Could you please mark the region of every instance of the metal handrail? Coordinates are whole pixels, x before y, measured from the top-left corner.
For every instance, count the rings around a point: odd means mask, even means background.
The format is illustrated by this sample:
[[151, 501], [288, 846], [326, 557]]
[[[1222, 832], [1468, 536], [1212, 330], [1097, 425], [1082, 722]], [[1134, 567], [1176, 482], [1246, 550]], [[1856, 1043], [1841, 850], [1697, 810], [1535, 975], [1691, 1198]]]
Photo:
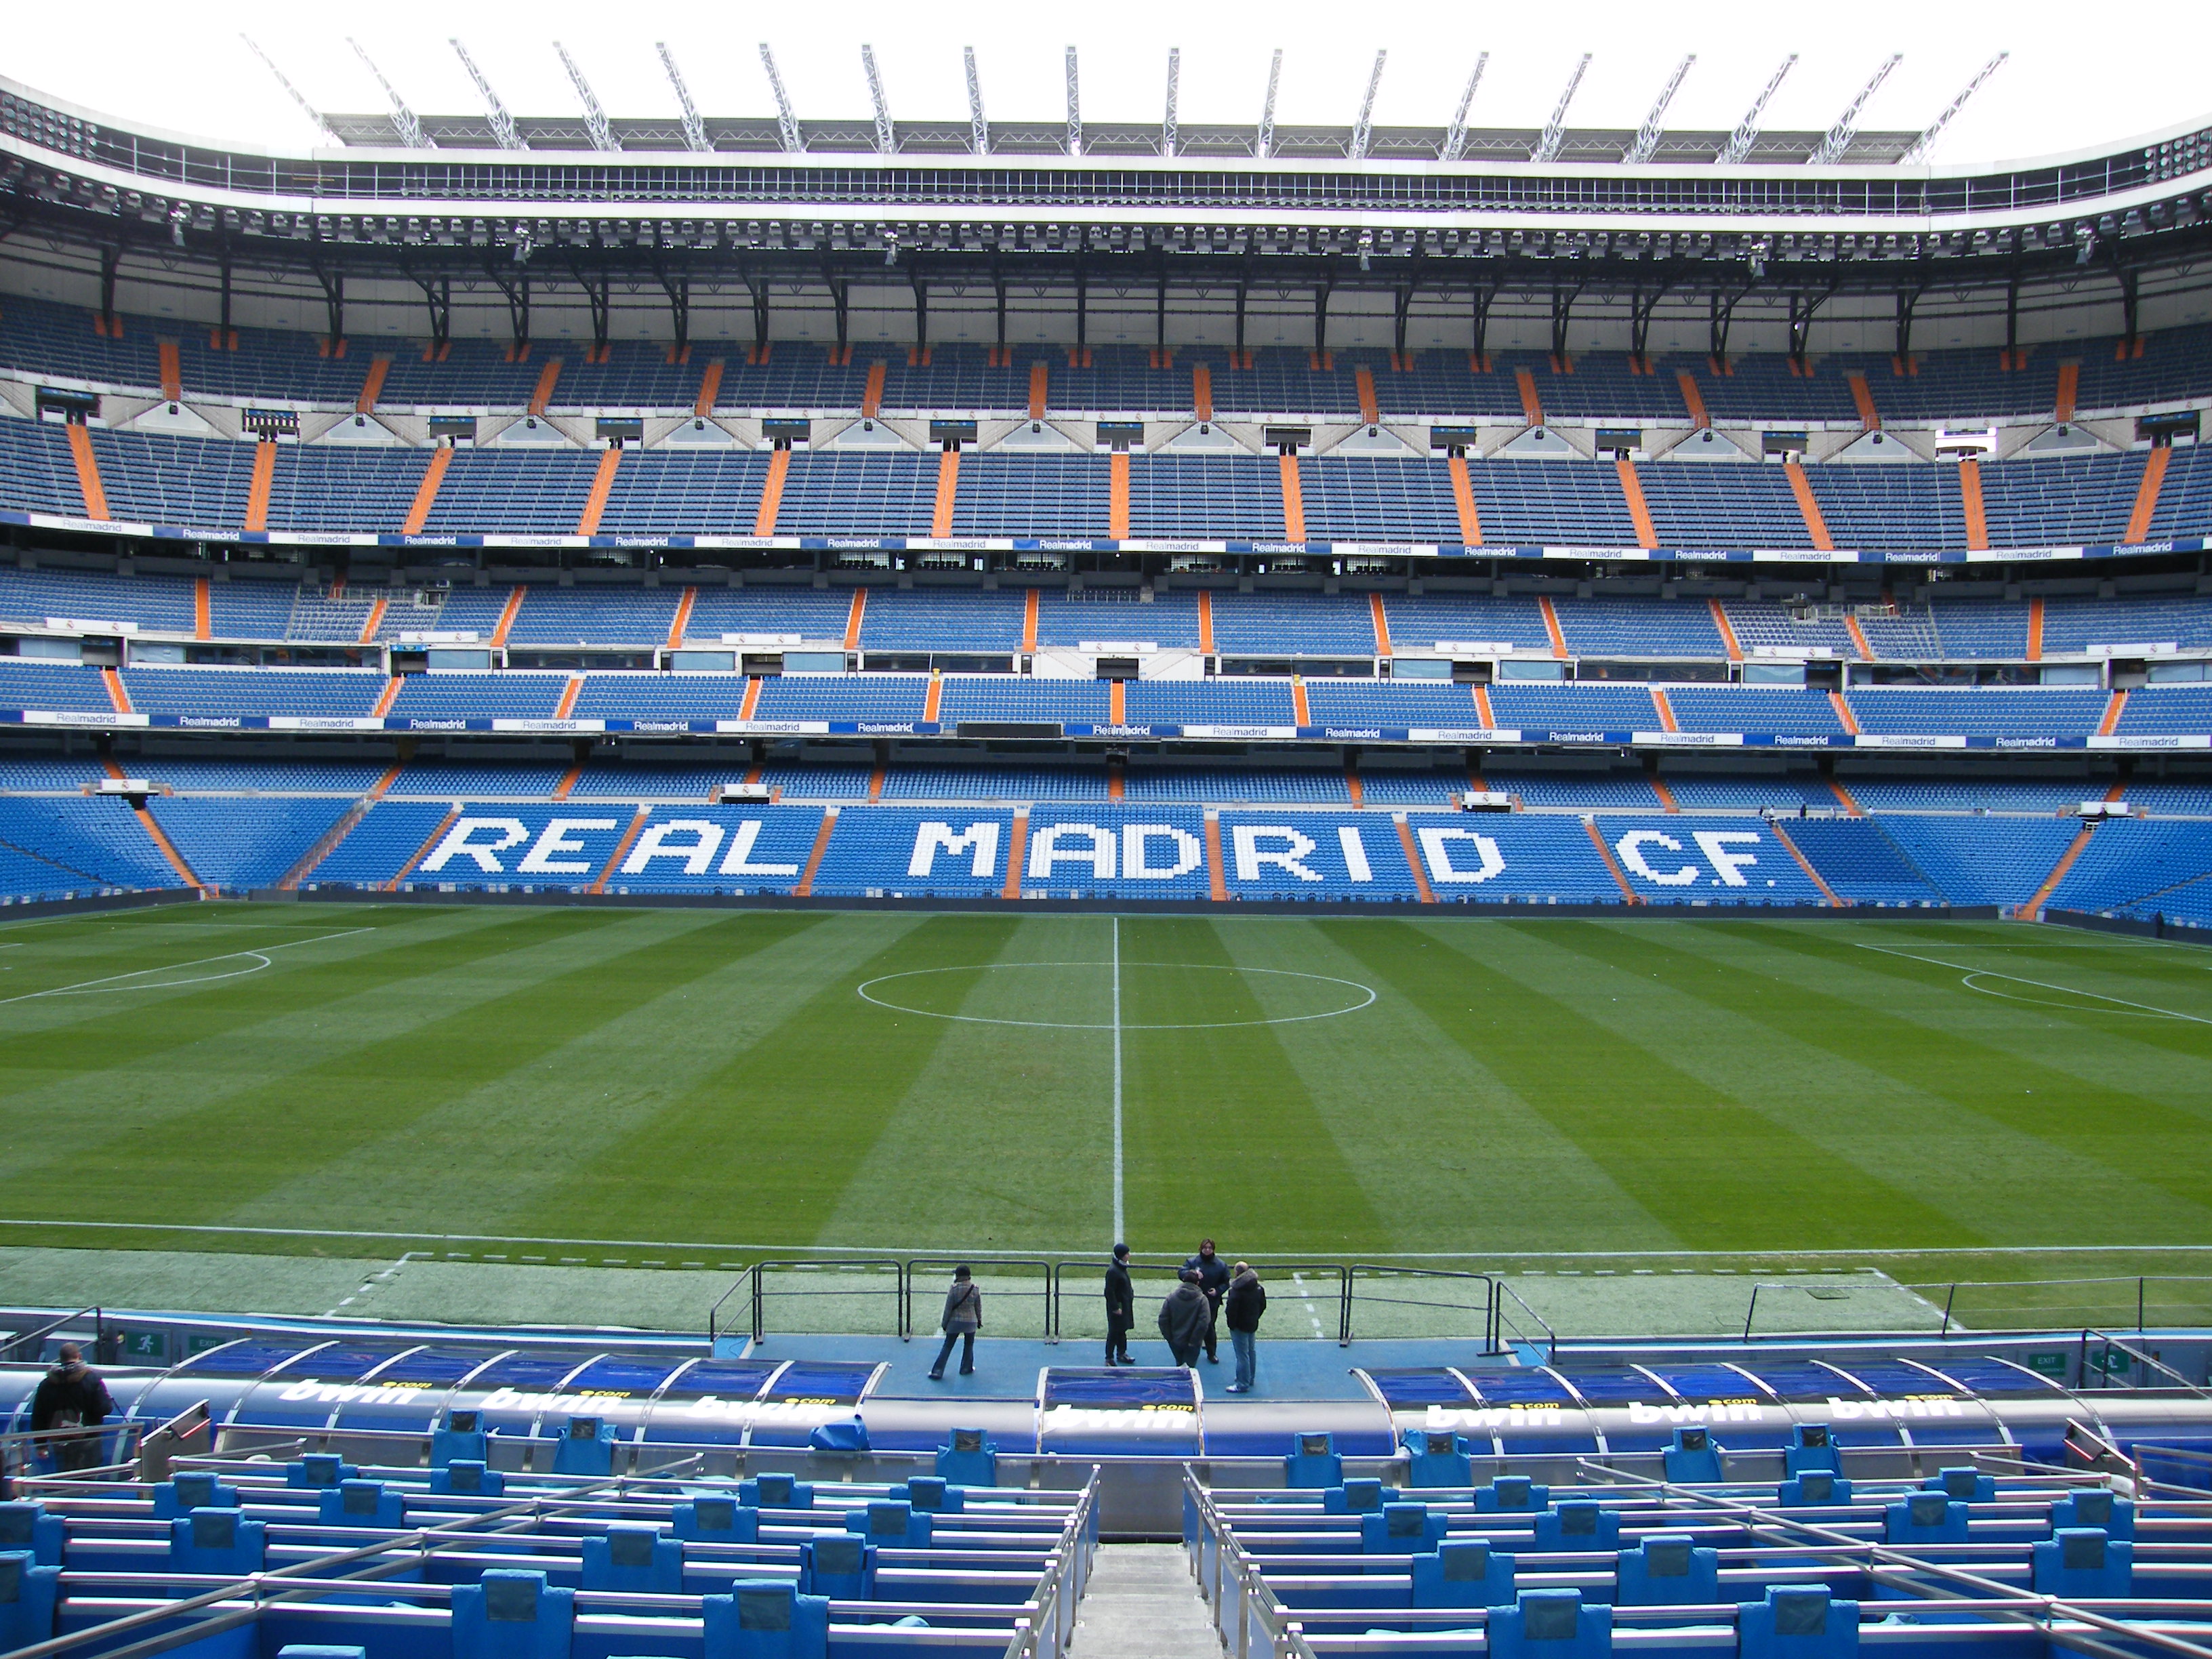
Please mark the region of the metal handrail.
[[719, 1334], [718, 1321], [722, 1307], [751, 1282], [757, 1272], [757, 1266], [748, 1266], [742, 1270], [737, 1280], [709, 1308], [708, 1317], [708, 1333], [710, 1346]]
[[[757, 1343], [765, 1339], [766, 1276], [769, 1271], [859, 1270], [889, 1267], [895, 1277], [891, 1291], [894, 1300], [895, 1322], [900, 1328], [893, 1334], [903, 1340], [910, 1335], [903, 1316], [907, 1304], [904, 1265], [898, 1258], [841, 1258], [837, 1259], [806, 1258], [759, 1261], [752, 1267], [752, 1340]], [[815, 1293], [821, 1295], [879, 1295], [881, 1291], [872, 1288], [867, 1290], [828, 1290]]]
[[[2212, 1275], [2142, 1274], [2022, 1280], [1949, 1281], [1945, 1286], [1946, 1294], [1942, 1311], [1942, 1322], [1939, 1334], [1946, 1338], [1952, 1334], [1952, 1313], [1957, 1289], [2020, 1289], [2062, 1288], [2133, 1283], [2136, 1288], [2137, 1333], [2146, 1329], [2147, 1287], [2149, 1283], [2212, 1284]], [[1932, 1285], [1907, 1285], [1904, 1288], [1916, 1292], [1936, 1288]], [[1966, 1332], [1962, 1327], [1961, 1334], [1986, 1335], [1986, 1331]]]
[[[1502, 1294], [1494, 1303], [1497, 1316], [1497, 1333], [1494, 1352], [1504, 1348], [1504, 1333], [1507, 1317], [1504, 1299], [1508, 1298], [1542, 1330], [1545, 1338], [1547, 1363], [1556, 1362], [1559, 1340], [1556, 1331], [1513, 1288], [1509, 1281], [1501, 1277], [1493, 1279], [1494, 1289]], [[1515, 1327], [1516, 1336], [1519, 1329], [1516, 1322]]]
[[[1493, 1354], [1501, 1351], [1498, 1337], [1497, 1304], [1498, 1280], [1489, 1274], [1464, 1270], [1398, 1267], [1353, 1263], [1347, 1268], [1344, 1288], [1343, 1317], [1339, 1346], [1349, 1346], [1352, 1336], [1352, 1317], [1356, 1279], [1361, 1273], [1396, 1278], [1444, 1278], [1481, 1281], [1485, 1288], [1482, 1310], [1484, 1352]], [[1455, 1308], [1460, 1304], [1420, 1301], [1402, 1297], [1370, 1296], [1370, 1300], [1388, 1304], [1425, 1307]]]
[[105, 1331], [103, 1308], [96, 1304], [56, 1318], [35, 1330], [14, 1335], [0, 1351], [0, 1360], [14, 1363], [35, 1362], [42, 1356], [46, 1339], [88, 1314], [94, 1316], [95, 1346], [104, 1340]]
[[[1042, 1272], [1040, 1287], [1035, 1291], [997, 1290], [994, 1295], [1025, 1300], [1033, 1296], [1043, 1301], [1044, 1328], [1042, 1340], [1050, 1344], [1059, 1341], [1057, 1297], [1054, 1293], [1054, 1262], [1043, 1258], [994, 1258], [980, 1265], [983, 1270], [1038, 1268]], [[945, 1273], [960, 1265], [975, 1266], [969, 1258], [946, 1255], [909, 1258], [904, 1264], [903, 1303], [902, 1310], [902, 1336], [908, 1340], [918, 1328], [913, 1305], [915, 1281], [925, 1272]]]
[[[2212, 1392], [2197, 1384], [2182, 1373], [2154, 1355], [2144, 1352], [2126, 1342], [2094, 1328], [2084, 1327], [2081, 1340], [2081, 1370], [2084, 1386], [2089, 1369], [2087, 1363], [2087, 1342], [2093, 1336], [2104, 1342], [2108, 1351], [2116, 1349], [2145, 1368], [2162, 1372], [2174, 1379], [2177, 1384], [2200, 1398], [2212, 1397]], [[2106, 1379], [2100, 1383], [2100, 1388], [2110, 1387], [2109, 1372], [2100, 1368], [2100, 1376]]]

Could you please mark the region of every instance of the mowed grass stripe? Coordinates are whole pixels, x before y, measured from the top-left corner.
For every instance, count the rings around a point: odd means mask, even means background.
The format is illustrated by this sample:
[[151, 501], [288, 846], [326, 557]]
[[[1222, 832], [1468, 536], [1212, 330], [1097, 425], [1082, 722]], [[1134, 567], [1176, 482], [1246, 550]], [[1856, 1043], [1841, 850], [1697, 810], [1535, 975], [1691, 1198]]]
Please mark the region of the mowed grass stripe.
[[6, 1182], [46, 1166], [68, 1164], [242, 1091], [258, 1090], [358, 1043], [380, 1041], [498, 990], [498, 964], [595, 933], [605, 918], [567, 922], [548, 915], [470, 918], [459, 931], [387, 936], [384, 948], [305, 969], [278, 981], [191, 997], [188, 1007], [163, 998], [103, 1027], [72, 1025], [44, 1033], [20, 1033], [0, 1042], [0, 1099], [21, 1132], [0, 1145], [0, 1209], [7, 1200]]
[[[546, 961], [520, 981], [409, 1029], [351, 1043], [291, 1073], [165, 1118], [105, 1147], [102, 1162], [131, 1200], [135, 1218], [200, 1223], [235, 1220], [253, 1195], [328, 1162], [637, 1003], [649, 999], [699, 966], [696, 954], [664, 951], [665, 925], [617, 912], [588, 913], [599, 925], [566, 932], [563, 939], [600, 945], [563, 962]], [[69, 1192], [0, 1192], [0, 1200], [16, 1216], [83, 1213]], [[406, 1180], [401, 1169], [389, 1177], [395, 1187]]]
[[1125, 1033], [1125, 1197], [1133, 1248], [1194, 1250], [1200, 1236], [1214, 1235], [1231, 1251], [1343, 1253], [1371, 1244], [1386, 1232], [1279, 1035], [1279, 1027], [1249, 1024], [1204, 1028], [1211, 1018], [1249, 1019], [1264, 1012], [1264, 998], [1240, 974], [1208, 971], [1237, 965], [1220, 928], [1211, 918], [1127, 918], [1121, 927], [1123, 962], [1164, 964], [1125, 972], [1123, 1015], [1133, 1024], [1188, 1022], [1200, 1029], [1134, 1030]]
[[[824, 914], [701, 912], [635, 914], [624, 929], [625, 953], [606, 958], [597, 969], [624, 976], [603, 1017], [574, 1021], [559, 999], [550, 1006], [540, 1046], [507, 1069], [477, 1077], [339, 1155], [264, 1192], [230, 1217], [240, 1223], [276, 1224], [301, 1213], [349, 1218], [338, 1225], [503, 1233], [541, 1228], [559, 1236], [590, 1236], [598, 1218], [588, 1212], [538, 1213], [576, 1167], [604, 1154], [766, 1022], [780, 985], [819, 957], [811, 941], [836, 926]], [[483, 1150], [498, 1148], [495, 1176], [487, 1178]], [[397, 1193], [385, 1190], [394, 1169], [410, 1172]]]
[[[1560, 923], [1479, 923], [1485, 932], [1420, 927], [1452, 946], [1456, 963], [1437, 965], [1436, 985], [1399, 987], [1445, 1013], [1436, 992], [1448, 984], [1455, 991], [1455, 1028], [1544, 1117], [1603, 1167], [1685, 1246], [1705, 1249], [1791, 1242], [1804, 1246], [1882, 1243], [1893, 1233], [1955, 1232], [1954, 1225], [1933, 1210], [1908, 1223], [1909, 1204], [1885, 1212], [1875, 1238], [1865, 1237], [1865, 1220], [1836, 1215], [1821, 1195], [1833, 1191], [1833, 1169], [1807, 1139], [1609, 1026], [1579, 986], [1545, 986], [1526, 946]], [[1541, 1227], [1542, 1194], [1528, 1194], [1532, 1233]], [[1402, 954], [1376, 965], [1403, 976]], [[1414, 923], [1388, 923], [1380, 932], [1411, 931]]]
[[[602, 1156], [579, 1166], [536, 1212], [549, 1229], [557, 1217], [588, 1217], [596, 1236], [789, 1243], [800, 1250], [821, 1237], [899, 1097], [909, 1089], [945, 1036], [945, 1021], [915, 1018], [897, 1022], [867, 1019], [854, 988], [866, 979], [906, 969], [991, 958], [1020, 922], [1014, 915], [914, 915], [865, 918], [872, 950], [822, 965], [807, 996], [790, 1014], [705, 1074]], [[884, 1237], [906, 1238], [937, 1191], [966, 1176], [975, 1157], [991, 1155], [949, 1135], [932, 1162], [914, 1170], [909, 1206], [881, 1218]]]
[[[993, 957], [969, 965], [948, 956], [945, 966], [981, 969], [929, 975], [878, 988], [883, 996], [969, 1018], [951, 1022], [908, 1088], [888, 1105], [886, 1121], [817, 1237], [823, 1243], [880, 1246], [891, 1237], [884, 1217], [912, 1210], [910, 1239], [931, 1249], [1050, 1248], [1097, 1250], [1110, 1241], [1110, 920], [1090, 916], [1025, 916]], [[936, 1168], [957, 1147], [972, 1149], [957, 1176], [917, 1194], [917, 1171]], [[902, 1022], [924, 1018], [859, 1003], [860, 1022]], [[1045, 1024], [984, 1024], [988, 1019]]]
[[[2155, 1224], [2143, 1237], [2199, 1220], [2162, 1194], [1979, 1112], [1974, 1102], [1930, 1087], [1935, 1036], [1912, 1030], [1870, 1035], [1866, 1010], [1812, 983], [1785, 979], [1796, 958], [1767, 945], [1755, 924], [1568, 922], [1548, 935], [1565, 958], [1550, 971], [1554, 982], [1587, 983], [1593, 1004], [1603, 997], [1609, 1023], [1686, 1072], [1790, 1124], [1818, 1146], [1838, 1179], [1851, 1183], [1861, 1212], [1895, 1208], [1905, 1181], [1912, 1205], [1941, 1211], [1960, 1231], [1915, 1233], [1907, 1243], [2016, 1242], [2021, 1221], [2054, 1186], [2104, 1195], [2100, 1212]], [[1895, 1238], [1870, 1232], [1863, 1242], [1895, 1244]], [[1540, 952], [1524, 964], [1524, 974], [1542, 969]]]
[[[1828, 968], [1831, 990], [1852, 995], [1857, 1053], [1884, 1071], [1909, 1066], [1917, 1085], [1956, 1101], [1997, 1122], [2176, 1199], [2199, 1215], [2212, 1163], [2212, 1146], [2203, 1113], [2146, 1097], [2124, 1087], [2133, 1042], [2131, 1034], [2110, 1032], [2052, 1010], [2050, 1015], [1984, 999], [1958, 987], [1956, 975], [1902, 957], [1852, 950], [1846, 941], [1776, 927], [1771, 933], [1779, 947]], [[2047, 1017], [2063, 1022], [2071, 1044], [2109, 1056], [2100, 1078], [2039, 1063], [2005, 1040], [2008, 1030]], [[2165, 1229], [2145, 1231], [2140, 1217], [2111, 1218], [2126, 1242], [2157, 1242]], [[1942, 1020], [1942, 1038], [1926, 1042], [1919, 1020], [1892, 1011], [1917, 1002], [1926, 1018]], [[2208, 1030], [2199, 1052], [2212, 1058], [2212, 1030]], [[2046, 1229], [2027, 1243], [2051, 1242]], [[1820, 994], [1801, 985], [1800, 995]]]
[[[1309, 921], [1250, 921], [1221, 930], [1239, 959], [1261, 965], [1285, 963], [1373, 984], [1381, 994], [1373, 1006], [1340, 1018], [1281, 1028], [1280, 1038], [1385, 1230], [1375, 1248], [1405, 1251], [1510, 1249], [1530, 1245], [1531, 1192], [1543, 1192], [1540, 1224], [1550, 1234], [1577, 1240], [1601, 1235], [1653, 1249], [1676, 1243], [1668, 1229], [1622, 1188], [1614, 1177], [1535, 1110], [1493, 1070], [1480, 1050], [1463, 1045], [1423, 1001], [1405, 995], [1370, 965], [1360, 943], [1375, 925], [1370, 918]], [[1419, 933], [1401, 936], [1407, 982], [1425, 983], [1449, 947]]]

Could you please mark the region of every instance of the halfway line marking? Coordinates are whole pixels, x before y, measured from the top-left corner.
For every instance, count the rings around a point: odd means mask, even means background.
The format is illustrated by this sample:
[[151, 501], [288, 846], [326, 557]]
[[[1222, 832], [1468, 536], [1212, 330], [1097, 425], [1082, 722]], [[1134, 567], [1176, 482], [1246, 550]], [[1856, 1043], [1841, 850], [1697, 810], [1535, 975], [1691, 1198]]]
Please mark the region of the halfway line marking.
[[1112, 917], [1113, 1121], [1112, 1124], [1113, 1157], [1112, 1189], [1113, 1243], [1121, 1242], [1124, 1237], [1123, 1082], [1123, 1057], [1119, 915]]
[[[2194, 1023], [2212, 1024], [2212, 1018], [2191, 1015], [2081, 989], [1988, 969], [1973, 969], [1964, 965], [1889, 948], [1855, 941], [1856, 947], [1907, 958], [1960, 971], [1966, 988], [2002, 997], [2004, 994], [1972, 984], [1975, 978], [1996, 978], [2113, 1004], [2129, 1010]], [[2026, 1001], [2033, 1000], [2008, 999]]]

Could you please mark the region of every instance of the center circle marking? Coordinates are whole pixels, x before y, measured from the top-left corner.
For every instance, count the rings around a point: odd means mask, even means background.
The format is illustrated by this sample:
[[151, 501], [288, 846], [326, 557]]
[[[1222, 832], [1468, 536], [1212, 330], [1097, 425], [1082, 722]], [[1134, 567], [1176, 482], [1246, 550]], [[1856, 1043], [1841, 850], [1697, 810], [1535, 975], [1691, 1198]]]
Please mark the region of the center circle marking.
[[[950, 1021], [1034, 1028], [1105, 1031], [1117, 1029], [1113, 1022], [1066, 1022], [1000, 1018], [947, 1012], [896, 1002], [872, 994], [874, 988], [897, 981], [950, 974], [1046, 969], [1112, 968], [1117, 964], [1105, 961], [1089, 962], [1012, 962], [927, 968], [878, 976], [861, 983], [856, 989], [861, 999], [887, 1010]], [[1313, 1012], [1253, 1019], [1158, 1024], [1121, 1023], [1118, 1029], [1124, 1031], [1201, 1030], [1300, 1023], [1334, 1018], [1362, 1011], [1377, 1000], [1378, 993], [1364, 983], [1331, 975], [1289, 970], [1209, 964], [1123, 962], [1119, 967], [1172, 969], [1182, 971], [1214, 972], [1305, 981], [1340, 987], [1358, 997], [1343, 1006]]]

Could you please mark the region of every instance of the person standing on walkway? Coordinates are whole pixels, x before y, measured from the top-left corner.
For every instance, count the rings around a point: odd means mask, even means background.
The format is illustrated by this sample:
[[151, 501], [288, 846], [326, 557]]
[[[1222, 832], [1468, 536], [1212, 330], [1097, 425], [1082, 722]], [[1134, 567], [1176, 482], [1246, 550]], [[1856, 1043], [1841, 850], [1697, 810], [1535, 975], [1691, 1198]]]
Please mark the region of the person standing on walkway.
[[929, 1376], [931, 1381], [942, 1380], [945, 1366], [957, 1340], [963, 1344], [960, 1375], [973, 1375], [975, 1340], [982, 1322], [981, 1289], [974, 1283], [969, 1265], [957, 1266], [940, 1321], [944, 1341]]
[[1185, 1270], [1195, 1272], [1213, 1320], [1207, 1328], [1205, 1344], [1206, 1356], [1209, 1363], [1218, 1364], [1217, 1333], [1222, 1300], [1231, 1278], [1230, 1268], [1217, 1253], [1214, 1239], [1202, 1238], [1197, 1255], [1185, 1261]]
[[1125, 1243], [1115, 1244], [1112, 1260], [1105, 1273], [1104, 1291], [1107, 1324], [1104, 1363], [1108, 1367], [1133, 1364], [1127, 1343], [1134, 1322], [1133, 1285], [1127, 1265], [1128, 1248]]
[[1163, 1303], [1158, 1317], [1158, 1328], [1170, 1349], [1176, 1365], [1193, 1368], [1201, 1350], [1212, 1340], [1212, 1310], [1194, 1269], [1186, 1268], [1181, 1271], [1176, 1287]]
[[1224, 1300], [1223, 1318], [1229, 1328], [1235, 1362], [1235, 1377], [1226, 1392], [1241, 1394], [1253, 1390], [1256, 1370], [1256, 1330], [1266, 1307], [1266, 1294], [1256, 1273], [1246, 1262], [1236, 1262]]
[[103, 1442], [97, 1430], [115, 1407], [103, 1378], [84, 1364], [79, 1345], [67, 1341], [58, 1349], [58, 1362], [39, 1383], [33, 1400], [32, 1426], [34, 1431], [87, 1430], [51, 1441], [58, 1470], [67, 1473], [98, 1467]]

